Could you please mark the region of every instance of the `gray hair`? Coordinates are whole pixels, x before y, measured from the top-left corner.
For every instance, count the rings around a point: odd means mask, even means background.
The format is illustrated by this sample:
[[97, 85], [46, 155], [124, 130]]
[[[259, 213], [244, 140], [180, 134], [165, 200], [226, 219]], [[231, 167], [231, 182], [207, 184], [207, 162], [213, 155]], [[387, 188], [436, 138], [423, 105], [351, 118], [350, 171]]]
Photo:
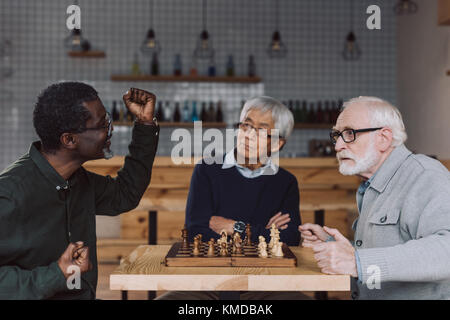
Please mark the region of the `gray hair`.
[[278, 128], [280, 136], [286, 139], [289, 137], [292, 132], [294, 125], [294, 118], [292, 113], [287, 107], [277, 100], [273, 98], [266, 96], [261, 96], [247, 100], [242, 109], [240, 117], [240, 122], [243, 122], [248, 112], [253, 109], [257, 109], [264, 113], [271, 110], [273, 122], [276, 130]]
[[393, 136], [392, 146], [396, 147], [404, 143], [407, 139], [407, 135], [400, 111], [394, 106], [385, 100], [375, 97], [360, 96], [360, 97], [350, 99], [343, 104], [342, 110], [352, 104], [359, 103], [363, 104], [368, 108], [371, 125], [374, 127], [387, 127], [392, 130]]

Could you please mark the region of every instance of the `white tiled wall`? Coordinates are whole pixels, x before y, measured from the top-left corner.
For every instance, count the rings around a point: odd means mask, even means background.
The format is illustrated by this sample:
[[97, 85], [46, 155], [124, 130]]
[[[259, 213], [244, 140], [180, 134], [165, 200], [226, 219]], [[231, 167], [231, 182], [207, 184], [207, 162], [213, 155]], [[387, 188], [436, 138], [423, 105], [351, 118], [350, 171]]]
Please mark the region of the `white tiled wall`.
[[[264, 94], [283, 100], [295, 99], [316, 101], [344, 99], [360, 95], [376, 95], [396, 103], [396, 24], [392, 9], [393, 0], [355, 0], [355, 32], [363, 53], [361, 61], [350, 63], [342, 60], [341, 53], [350, 22], [350, 0], [280, 0], [280, 29], [283, 41], [288, 45], [288, 56], [283, 60], [269, 60], [265, 51], [274, 28], [273, 0], [208, 0], [208, 28], [214, 42], [218, 74], [223, 74], [227, 55], [233, 53], [237, 74], [246, 74], [248, 54], [254, 54], [258, 73], [263, 79]], [[120, 96], [132, 83], [109, 83], [110, 74], [128, 72], [133, 58], [149, 26], [149, 0], [80, 0], [83, 32], [93, 45], [105, 51], [106, 59], [74, 59], [66, 56], [62, 40], [70, 33], [66, 28], [66, 8], [73, 0], [1, 0], [0, 5], [0, 36], [12, 39], [14, 52], [12, 62], [14, 69], [13, 77], [0, 83], [1, 87], [13, 93], [13, 98], [0, 99], [0, 170], [27, 150], [32, 140], [36, 138], [32, 124], [32, 110], [38, 93], [50, 83], [62, 80], [87, 80], [95, 85], [106, 103]], [[160, 59], [161, 74], [171, 73], [175, 53], [181, 53], [183, 61], [183, 72], [187, 71], [192, 51], [201, 28], [201, 0], [155, 0], [154, 28], [163, 48]], [[325, 130], [303, 130], [295, 132], [283, 151], [285, 156], [306, 155], [309, 138], [328, 138]], [[371, 4], [378, 4], [382, 11], [382, 30], [370, 31], [366, 29], [366, 7]], [[142, 84], [163, 99], [172, 97], [176, 87], [160, 86], [149, 83]], [[197, 87], [193, 92], [208, 101], [220, 96], [220, 90]], [[167, 154], [170, 149], [170, 132], [164, 129], [161, 136], [159, 154]], [[227, 106], [240, 107], [241, 96], [227, 97]], [[149, 60], [141, 57], [141, 69], [148, 69]], [[238, 84], [241, 95], [252, 96]], [[126, 140], [127, 132], [119, 139]]]

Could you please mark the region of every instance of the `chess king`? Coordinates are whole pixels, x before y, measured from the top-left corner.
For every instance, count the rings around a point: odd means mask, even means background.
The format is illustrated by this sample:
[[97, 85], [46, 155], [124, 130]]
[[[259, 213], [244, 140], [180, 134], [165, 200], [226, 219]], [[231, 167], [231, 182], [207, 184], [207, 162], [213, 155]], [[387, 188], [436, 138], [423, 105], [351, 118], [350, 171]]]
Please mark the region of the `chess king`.
[[[298, 227], [301, 223], [299, 211], [299, 188], [295, 176], [277, 165], [276, 161], [272, 161], [279, 151], [285, 146], [293, 129], [294, 123], [293, 115], [286, 106], [272, 98], [264, 96], [249, 99], [242, 109], [238, 126], [237, 145], [224, 156], [222, 165], [212, 161], [202, 161], [195, 166], [192, 176], [186, 209], [186, 224], [190, 243], [195, 235], [202, 234], [204, 239], [219, 239], [222, 229], [230, 235], [236, 232], [243, 234], [241, 238], [245, 239], [245, 230], [248, 223], [251, 227], [251, 240], [256, 246], [259, 242], [258, 236], [263, 236], [266, 242], [270, 240], [270, 229], [273, 224], [280, 232], [279, 241], [291, 246], [298, 246], [300, 238]], [[172, 292], [162, 296], [161, 299], [212, 299], [217, 297], [216, 293], [184, 292]], [[245, 293], [241, 295], [241, 299], [251, 299], [278, 298], [267, 292]], [[301, 299], [306, 296], [285, 293], [284, 299]]]

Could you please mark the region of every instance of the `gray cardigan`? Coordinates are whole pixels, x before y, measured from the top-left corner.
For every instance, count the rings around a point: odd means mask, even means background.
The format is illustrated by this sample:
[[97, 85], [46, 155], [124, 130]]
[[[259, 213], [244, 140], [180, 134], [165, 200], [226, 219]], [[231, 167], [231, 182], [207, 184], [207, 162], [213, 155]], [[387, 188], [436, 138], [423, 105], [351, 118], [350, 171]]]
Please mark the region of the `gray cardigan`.
[[[360, 261], [362, 279], [352, 279], [352, 298], [357, 299], [450, 299], [450, 173], [440, 162], [423, 155], [413, 154], [402, 144], [395, 148], [376, 173], [372, 182], [365, 192], [360, 215], [352, 225], [355, 232], [355, 245]], [[378, 290], [371, 285], [367, 286], [367, 280], [371, 283], [379, 273], [381, 282]], [[373, 265], [379, 267], [374, 269], [380, 271], [374, 273]]]

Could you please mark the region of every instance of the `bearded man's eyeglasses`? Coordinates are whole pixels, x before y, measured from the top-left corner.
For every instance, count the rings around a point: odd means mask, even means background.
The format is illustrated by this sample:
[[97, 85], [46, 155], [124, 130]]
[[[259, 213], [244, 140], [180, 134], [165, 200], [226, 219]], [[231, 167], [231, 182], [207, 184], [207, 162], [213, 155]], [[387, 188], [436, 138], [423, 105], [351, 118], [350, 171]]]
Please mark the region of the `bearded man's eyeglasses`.
[[358, 133], [369, 132], [378, 130], [382, 129], [382, 127], [378, 127], [376, 128], [354, 129], [346, 129], [342, 131], [334, 130], [331, 131], [329, 135], [330, 137], [331, 142], [335, 145], [336, 144], [339, 137], [343, 137], [342, 138], [345, 143], [350, 143], [356, 140], [356, 134]]

